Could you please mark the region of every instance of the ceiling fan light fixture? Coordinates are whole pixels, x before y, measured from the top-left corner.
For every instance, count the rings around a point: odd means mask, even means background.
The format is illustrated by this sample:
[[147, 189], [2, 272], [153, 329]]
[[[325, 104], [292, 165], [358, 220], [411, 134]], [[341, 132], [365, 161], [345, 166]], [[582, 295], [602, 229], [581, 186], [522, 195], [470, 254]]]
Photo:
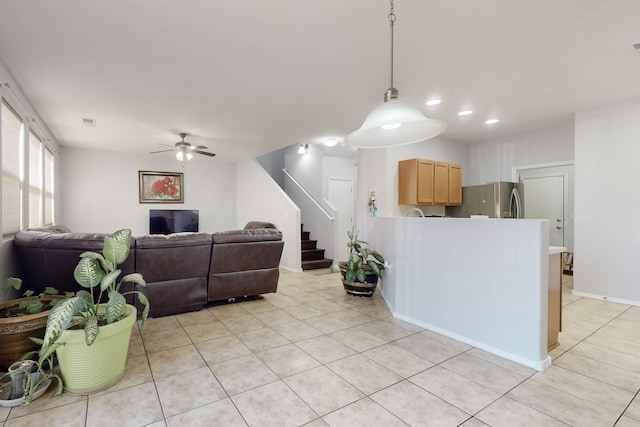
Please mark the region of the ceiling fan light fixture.
[[390, 86], [384, 94], [384, 103], [370, 112], [360, 128], [348, 135], [345, 139], [348, 145], [363, 148], [381, 148], [405, 145], [425, 141], [441, 134], [447, 129], [447, 124], [443, 121], [428, 118], [418, 109], [410, 106], [398, 100], [398, 91], [393, 84], [393, 42], [394, 26], [396, 18], [394, 11], [394, 0], [390, 0], [390, 12], [388, 16], [390, 25], [391, 59]]

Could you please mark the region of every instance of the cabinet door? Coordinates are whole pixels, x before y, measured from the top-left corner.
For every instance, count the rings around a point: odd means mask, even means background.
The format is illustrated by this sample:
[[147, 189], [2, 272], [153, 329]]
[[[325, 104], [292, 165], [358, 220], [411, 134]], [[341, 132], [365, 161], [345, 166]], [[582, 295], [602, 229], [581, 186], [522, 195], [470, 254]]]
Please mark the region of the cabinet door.
[[417, 204], [417, 200], [418, 166], [418, 159], [410, 159], [408, 160], [398, 161], [398, 205], [412, 205]]
[[435, 163], [434, 184], [434, 203], [438, 205], [447, 205], [449, 202], [449, 163], [437, 162]]
[[449, 198], [448, 205], [462, 205], [462, 172], [461, 165], [455, 164], [449, 164]]
[[421, 159], [418, 162], [418, 173], [417, 196], [417, 204], [434, 204], [434, 161]]

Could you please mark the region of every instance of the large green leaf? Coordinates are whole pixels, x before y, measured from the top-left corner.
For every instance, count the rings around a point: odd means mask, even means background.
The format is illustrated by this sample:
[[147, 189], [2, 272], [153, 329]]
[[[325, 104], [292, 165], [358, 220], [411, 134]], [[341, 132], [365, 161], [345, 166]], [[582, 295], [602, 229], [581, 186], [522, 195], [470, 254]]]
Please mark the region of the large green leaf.
[[84, 330], [85, 334], [85, 342], [87, 346], [91, 346], [95, 340], [98, 335], [99, 331], [98, 322], [98, 316], [92, 315], [87, 318]]
[[83, 256], [74, 270], [74, 278], [80, 285], [86, 288], [92, 288], [100, 283], [104, 274], [99, 263], [96, 259], [88, 257], [84, 257]]
[[141, 321], [141, 326], [143, 326], [148, 316], [149, 312], [149, 303], [148, 298], [144, 294], [140, 292], [136, 292], [139, 302], [144, 305], [144, 308], [141, 317], [142, 323]]
[[101, 281], [100, 286], [100, 290], [104, 292], [108, 289], [115, 289], [115, 285], [114, 284], [119, 275], [120, 275], [121, 271], [120, 269], [117, 269], [104, 275]]
[[55, 390], [51, 397], [55, 397], [59, 396], [63, 393], [64, 389], [63, 388], [63, 384], [62, 380], [58, 375], [54, 374], [51, 377], [56, 379], [57, 385]]
[[127, 275], [122, 278], [122, 282], [131, 282], [137, 284], [137, 285], [146, 286], [146, 282], [143, 277], [142, 274], [138, 273], [132, 273]]
[[116, 231], [112, 236], [106, 236], [104, 241], [103, 256], [116, 265], [121, 264], [126, 260], [129, 254], [130, 248], [131, 230], [126, 229]]
[[376, 274], [379, 278], [381, 274], [379, 264], [372, 260], [369, 260], [367, 264], [375, 274]]
[[348, 282], [354, 282], [356, 277], [355, 270], [351, 269], [348, 269], [345, 273], [345, 280]]
[[45, 290], [42, 292], [46, 295], [56, 295], [58, 294], [58, 290], [56, 288], [50, 287], [45, 287]]
[[384, 265], [385, 261], [385, 260], [382, 255], [378, 252], [374, 250], [372, 250], [371, 253], [372, 256], [380, 263]]
[[350, 258], [350, 262], [354, 264], [352, 265], [357, 265], [360, 260], [360, 256], [358, 254], [354, 253], [355, 254], [352, 254]]
[[7, 289], [12, 288], [16, 290], [20, 290], [22, 284], [22, 280], [20, 278], [10, 277], [5, 280], [5, 281], [3, 285], [3, 289]]
[[91, 293], [85, 290], [82, 290], [77, 292], [76, 297], [84, 301], [85, 307], [91, 307], [95, 305], [93, 297]]
[[366, 280], [366, 274], [364, 270], [362, 269], [360, 269], [356, 271], [356, 277], [358, 281], [364, 283]]
[[61, 301], [55, 305], [48, 316], [44, 339], [43, 347], [47, 347], [57, 340], [60, 335], [67, 327], [71, 323], [74, 314], [82, 310], [85, 306], [85, 301], [78, 297], [73, 297]]
[[123, 315], [125, 311], [126, 301], [123, 295], [115, 291], [109, 291], [109, 299], [106, 308], [107, 322], [112, 323], [118, 320]]

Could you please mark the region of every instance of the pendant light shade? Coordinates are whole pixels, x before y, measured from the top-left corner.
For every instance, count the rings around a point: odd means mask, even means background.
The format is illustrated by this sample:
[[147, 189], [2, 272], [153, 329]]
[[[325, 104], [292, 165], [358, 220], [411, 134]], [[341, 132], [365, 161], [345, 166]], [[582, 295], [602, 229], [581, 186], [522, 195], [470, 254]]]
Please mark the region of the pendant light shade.
[[381, 148], [411, 144], [427, 140], [443, 133], [447, 128], [446, 122], [427, 118], [417, 109], [397, 99], [392, 99], [385, 102], [369, 113], [361, 127], [347, 136], [346, 140], [349, 145], [364, 148]]
[[447, 128], [447, 124], [439, 120], [430, 119], [423, 115], [421, 111], [398, 100], [398, 91], [393, 84], [393, 58], [394, 26], [396, 19], [394, 11], [394, 1], [390, 0], [390, 11], [389, 15], [391, 47], [390, 52], [390, 86], [384, 94], [384, 103], [369, 113], [361, 127], [347, 136], [345, 140], [348, 145], [363, 148], [380, 148], [405, 145], [427, 140], [443, 133]]

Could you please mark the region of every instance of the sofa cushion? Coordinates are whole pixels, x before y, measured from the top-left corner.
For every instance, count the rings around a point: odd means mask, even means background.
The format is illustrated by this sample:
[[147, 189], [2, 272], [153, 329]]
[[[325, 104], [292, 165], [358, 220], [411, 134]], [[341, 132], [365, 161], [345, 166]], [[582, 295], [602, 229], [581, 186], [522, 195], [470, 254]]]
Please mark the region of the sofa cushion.
[[212, 237], [214, 245], [217, 243], [239, 243], [248, 242], [271, 241], [277, 241], [282, 240], [282, 234], [278, 229], [264, 228], [260, 228], [258, 229], [254, 229], [232, 230], [213, 233]]
[[177, 233], [166, 235], [161, 235], [157, 234], [151, 235], [147, 235], [136, 237], [135, 242], [136, 248], [146, 249], [151, 248], [181, 247], [199, 245], [210, 245], [212, 240], [211, 235], [203, 233], [184, 232], [186, 233]]

